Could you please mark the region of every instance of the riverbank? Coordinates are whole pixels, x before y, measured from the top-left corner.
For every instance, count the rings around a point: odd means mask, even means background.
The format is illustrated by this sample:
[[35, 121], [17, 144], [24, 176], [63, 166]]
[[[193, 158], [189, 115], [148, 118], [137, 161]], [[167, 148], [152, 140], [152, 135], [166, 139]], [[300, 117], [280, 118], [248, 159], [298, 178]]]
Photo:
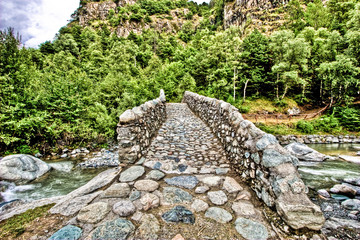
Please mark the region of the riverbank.
[[360, 143], [360, 136], [352, 135], [276, 135], [277, 140], [278, 140], [281, 145], [286, 145], [293, 142], [296, 142], [308, 144], [315, 144], [336, 143]]

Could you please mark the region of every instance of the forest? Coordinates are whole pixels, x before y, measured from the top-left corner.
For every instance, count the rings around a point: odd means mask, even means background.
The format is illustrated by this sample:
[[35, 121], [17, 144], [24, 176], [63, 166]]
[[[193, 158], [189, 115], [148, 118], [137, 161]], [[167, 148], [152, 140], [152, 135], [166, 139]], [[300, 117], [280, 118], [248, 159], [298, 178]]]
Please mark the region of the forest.
[[[256, 28], [248, 35], [239, 27], [223, 28], [223, 10], [226, 0], [214, 0], [208, 4], [198, 5], [192, 2], [164, 0], [140, 0], [132, 6], [120, 7], [108, 16], [108, 24], [100, 24], [96, 27], [81, 27], [77, 21], [81, 8], [73, 14], [71, 23], [60, 29], [53, 41], [44, 42], [36, 49], [22, 46], [20, 33], [15, 33], [11, 27], [0, 31], [0, 152], [14, 152], [27, 153], [56, 151], [58, 147], [75, 145], [95, 147], [116, 139], [116, 127], [119, 115], [126, 110], [158, 96], [160, 89], [164, 88], [168, 102], [179, 102], [185, 90], [228, 101], [244, 112], [249, 111], [243, 103], [257, 99], [267, 99], [280, 106], [288, 104], [286, 99], [291, 99], [299, 105], [323, 106], [329, 105], [330, 109], [320, 122], [300, 121], [296, 126], [301, 133], [313, 133], [315, 129], [332, 134], [335, 130], [356, 132], [360, 130], [360, 111], [353, 102], [359, 101], [360, 47], [360, 0], [328, 0], [325, 6], [321, 0], [307, 1], [291, 0], [287, 5], [279, 7], [278, 12], [285, 15], [285, 22], [282, 27], [268, 35]], [[187, 8], [191, 10], [186, 16], [187, 21], [176, 34], [161, 33], [149, 28], [138, 35], [132, 32], [125, 39], [111, 32], [111, 26], [126, 20], [142, 22], [151, 21], [150, 15], [165, 14], [175, 8]], [[194, 15], [201, 16], [202, 20], [195, 29], [192, 20]]]

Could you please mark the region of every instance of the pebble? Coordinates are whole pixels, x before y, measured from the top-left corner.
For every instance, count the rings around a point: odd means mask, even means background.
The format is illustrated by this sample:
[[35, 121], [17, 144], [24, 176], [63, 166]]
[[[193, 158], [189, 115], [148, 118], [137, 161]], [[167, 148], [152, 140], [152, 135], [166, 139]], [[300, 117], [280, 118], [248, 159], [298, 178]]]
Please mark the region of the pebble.
[[163, 219], [167, 222], [173, 222], [177, 223], [180, 222], [190, 224], [194, 224], [195, 222], [195, 217], [192, 212], [183, 206], [177, 206], [175, 207], [169, 211], [165, 212], [162, 216]]
[[220, 186], [222, 178], [218, 176], [212, 176], [210, 177], [206, 177], [201, 180], [203, 183], [210, 187], [216, 187]]
[[132, 214], [136, 211], [136, 208], [133, 203], [129, 200], [121, 200], [119, 201], [113, 205], [113, 211], [114, 213], [120, 215], [118, 216], [124, 217], [128, 216]]
[[202, 194], [208, 191], [209, 190], [211, 189], [209, 187], [205, 185], [206, 186], [200, 186], [195, 189], [195, 193], [200, 194]]
[[136, 182], [135, 182], [134, 186], [137, 190], [141, 191], [152, 192], [156, 190], [159, 186], [159, 183], [155, 181], [151, 180], [140, 180]]
[[165, 174], [162, 172], [158, 170], [154, 170], [150, 171], [146, 176], [146, 179], [159, 180], [165, 177]]
[[238, 182], [234, 179], [230, 177], [225, 177], [225, 180], [223, 184], [223, 189], [224, 189], [229, 193], [236, 193], [243, 190], [243, 189]]
[[326, 198], [330, 198], [331, 197], [327, 190], [323, 189], [321, 189], [317, 191], [318, 194]]
[[146, 193], [143, 197], [140, 198], [140, 201], [143, 207], [143, 210], [146, 211], [152, 208], [157, 207], [159, 206], [160, 202], [160, 201], [159, 197], [154, 194], [150, 193]]
[[141, 192], [137, 190], [134, 190], [134, 188], [129, 197], [129, 199], [132, 201], [134, 201], [140, 198], [141, 196]]
[[206, 211], [205, 216], [206, 217], [210, 218], [216, 221], [221, 223], [225, 223], [230, 222], [233, 218], [231, 214], [227, 211], [221, 208], [217, 207], [211, 207]]
[[221, 205], [225, 204], [228, 200], [227, 196], [226, 195], [223, 191], [219, 190], [220, 191], [212, 191], [207, 193], [207, 195], [209, 199], [213, 204], [217, 205]]
[[201, 212], [206, 211], [209, 207], [209, 205], [205, 202], [199, 199], [195, 199], [191, 206], [192, 210], [193, 208], [195, 212]]

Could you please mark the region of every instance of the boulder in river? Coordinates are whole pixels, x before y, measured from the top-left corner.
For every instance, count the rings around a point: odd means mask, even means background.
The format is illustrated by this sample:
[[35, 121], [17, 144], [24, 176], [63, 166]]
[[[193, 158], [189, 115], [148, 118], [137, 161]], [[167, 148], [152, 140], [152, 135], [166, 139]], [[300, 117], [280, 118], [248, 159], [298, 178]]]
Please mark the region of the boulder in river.
[[312, 161], [319, 162], [324, 161], [327, 157], [327, 156], [311, 148], [304, 144], [295, 142], [296, 143], [291, 143], [285, 146], [285, 147], [289, 152], [300, 160], [305, 161]]
[[360, 157], [358, 156], [353, 156], [343, 155], [339, 155], [339, 158], [349, 162], [354, 162], [352, 163], [360, 164]]
[[43, 175], [48, 172], [51, 168], [51, 166], [39, 159], [35, 157], [30, 155], [20, 154], [12, 155], [7, 156], [0, 160], [0, 178], [5, 180], [17, 182], [28, 182], [33, 180]]
[[330, 190], [331, 193], [347, 195], [347, 196], [351, 196], [351, 197], [355, 196], [357, 191], [353, 188], [347, 185], [343, 184], [335, 184]]

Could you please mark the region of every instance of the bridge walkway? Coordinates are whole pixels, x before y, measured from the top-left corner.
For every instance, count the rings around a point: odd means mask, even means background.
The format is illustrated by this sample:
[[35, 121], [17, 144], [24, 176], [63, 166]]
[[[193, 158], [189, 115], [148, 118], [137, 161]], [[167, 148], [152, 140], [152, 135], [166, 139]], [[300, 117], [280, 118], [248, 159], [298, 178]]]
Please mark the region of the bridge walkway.
[[87, 204], [76, 214], [71, 223], [80, 227], [83, 231], [81, 239], [227, 239], [265, 239], [269, 238], [278, 239], [277, 233], [273, 230], [264, 213], [264, 204], [259, 202], [252, 191], [237, 176], [231, 169], [221, 144], [205, 123], [192, 113], [185, 103], [166, 103], [167, 118], [149, 147], [148, 154], [133, 165], [124, 167], [111, 185], [103, 190], [96, 198]]

